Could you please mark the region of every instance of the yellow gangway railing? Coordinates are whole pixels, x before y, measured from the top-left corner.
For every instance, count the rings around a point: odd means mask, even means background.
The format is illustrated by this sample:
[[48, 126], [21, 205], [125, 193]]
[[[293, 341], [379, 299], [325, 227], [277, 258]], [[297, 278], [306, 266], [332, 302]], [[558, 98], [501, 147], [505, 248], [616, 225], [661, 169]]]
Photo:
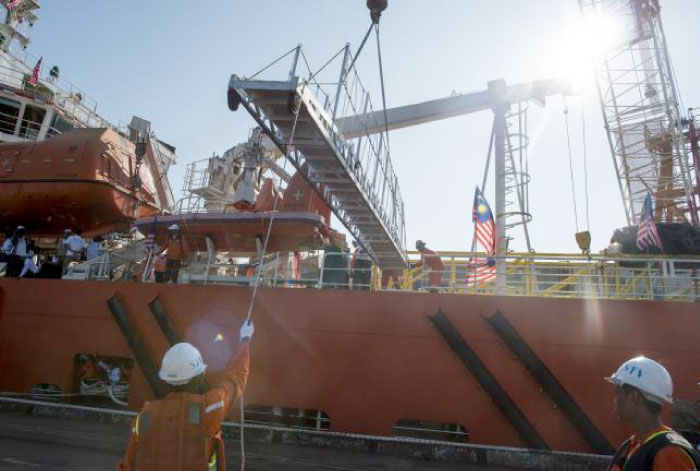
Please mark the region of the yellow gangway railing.
[[[683, 257], [607, 254], [586, 255], [582, 254], [524, 253], [510, 253], [506, 258], [506, 279], [504, 295], [521, 296], [625, 299], [659, 299], [688, 302], [700, 301], [700, 257]], [[471, 261], [477, 258], [483, 259], [487, 256], [482, 253], [460, 252], [438, 252], [445, 267], [439, 289], [441, 293], [495, 295], [495, 285], [493, 280], [472, 286], [466, 283]], [[412, 266], [420, 257], [419, 252], [408, 252], [411, 267], [401, 273], [398, 286], [381, 287], [381, 281], [373, 286], [377, 289], [388, 289], [396, 291], [424, 291], [430, 268]], [[381, 280], [381, 269], [376, 274], [376, 279]]]

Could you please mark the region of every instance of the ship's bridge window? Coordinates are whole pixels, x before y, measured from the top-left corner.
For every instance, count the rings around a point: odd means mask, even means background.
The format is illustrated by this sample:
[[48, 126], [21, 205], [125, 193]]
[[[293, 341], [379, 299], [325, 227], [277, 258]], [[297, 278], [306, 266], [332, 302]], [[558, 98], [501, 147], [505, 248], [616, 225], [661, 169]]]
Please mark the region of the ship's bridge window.
[[21, 105], [19, 102], [2, 97], [0, 97], [0, 132], [10, 134], [14, 134], [17, 121]]
[[19, 136], [31, 139], [37, 139], [41, 126], [46, 114], [46, 109], [30, 105], [26, 105], [20, 127]]
[[70, 131], [74, 129], [74, 125], [70, 122], [60, 116], [55, 115], [50, 126], [48, 133], [52, 136]]

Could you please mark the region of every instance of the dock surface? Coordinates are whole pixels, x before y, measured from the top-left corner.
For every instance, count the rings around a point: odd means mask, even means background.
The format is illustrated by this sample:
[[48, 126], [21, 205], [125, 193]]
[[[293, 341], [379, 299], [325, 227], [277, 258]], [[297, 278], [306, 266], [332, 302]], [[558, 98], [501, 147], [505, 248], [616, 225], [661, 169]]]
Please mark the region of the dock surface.
[[[36, 416], [17, 411], [1, 411], [0, 416], [0, 470], [103, 471], [115, 469], [125, 448], [129, 430], [127, 422], [105, 422], [88, 419]], [[286, 444], [262, 443], [249, 443], [246, 447], [246, 469], [252, 471], [351, 470], [369, 469], [390, 470], [455, 471], [516, 471], [523, 468], [499, 468], [479, 466], [466, 466], [462, 463], [442, 463], [359, 452], [336, 450]], [[226, 439], [228, 469], [239, 469], [240, 447], [236, 439]]]

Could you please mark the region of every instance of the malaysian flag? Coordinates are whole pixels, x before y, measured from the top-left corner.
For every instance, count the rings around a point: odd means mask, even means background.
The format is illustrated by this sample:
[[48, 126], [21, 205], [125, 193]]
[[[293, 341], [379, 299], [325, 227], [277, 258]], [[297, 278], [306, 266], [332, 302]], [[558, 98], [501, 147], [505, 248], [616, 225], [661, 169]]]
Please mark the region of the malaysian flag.
[[486, 258], [477, 257], [469, 265], [467, 277], [467, 284], [472, 286], [489, 281], [495, 278], [496, 274], [495, 260], [494, 256], [495, 252], [496, 239], [495, 222], [489, 205], [480, 189], [477, 187], [475, 193], [473, 209], [473, 220], [475, 224], [475, 235], [477, 243], [486, 254]]
[[650, 247], [655, 246], [663, 251], [662, 243], [658, 233], [656, 224], [653, 217], [653, 210], [651, 193], [647, 193], [638, 226], [636, 246], [641, 250], [648, 250]]
[[33, 70], [32, 75], [29, 82], [32, 86], [36, 86], [38, 81], [43, 59], [43, 57], [38, 60], [38, 61], [36, 65]]

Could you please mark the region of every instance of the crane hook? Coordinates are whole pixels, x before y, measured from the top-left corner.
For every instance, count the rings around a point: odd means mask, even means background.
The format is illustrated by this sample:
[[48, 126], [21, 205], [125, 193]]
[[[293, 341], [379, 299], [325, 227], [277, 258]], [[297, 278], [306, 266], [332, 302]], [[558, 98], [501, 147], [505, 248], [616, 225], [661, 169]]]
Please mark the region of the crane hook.
[[388, 0], [367, 0], [366, 4], [368, 9], [370, 10], [370, 14], [373, 24], [378, 24], [382, 13], [388, 6]]

